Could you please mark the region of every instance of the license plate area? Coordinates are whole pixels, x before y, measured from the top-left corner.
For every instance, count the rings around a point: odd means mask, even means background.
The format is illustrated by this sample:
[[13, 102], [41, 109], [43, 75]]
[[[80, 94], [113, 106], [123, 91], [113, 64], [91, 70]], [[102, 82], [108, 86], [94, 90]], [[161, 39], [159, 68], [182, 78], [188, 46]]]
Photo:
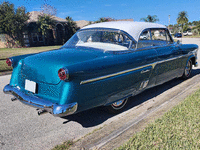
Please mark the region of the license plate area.
[[25, 90], [32, 92], [32, 93], [36, 93], [36, 82], [25, 79]]

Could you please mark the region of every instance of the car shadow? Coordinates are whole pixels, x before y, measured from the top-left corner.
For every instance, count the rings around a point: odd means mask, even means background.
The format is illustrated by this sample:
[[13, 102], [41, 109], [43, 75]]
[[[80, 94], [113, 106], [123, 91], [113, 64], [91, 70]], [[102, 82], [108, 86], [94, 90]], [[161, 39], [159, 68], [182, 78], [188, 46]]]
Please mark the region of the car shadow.
[[[88, 110], [75, 114], [68, 116], [62, 118], [66, 119], [67, 120], [63, 122], [63, 124], [67, 124], [68, 122], [72, 121], [76, 122], [80, 124], [84, 127], [86, 128], [96, 126], [104, 122], [110, 118], [115, 116], [117, 114], [111, 114], [105, 111], [103, 107], [98, 107], [96, 108], [95, 108]], [[178, 79], [174, 79], [161, 85], [148, 89], [139, 94], [135, 96], [131, 97], [125, 110], [123, 111], [126, 111], [134, 107], [139, 105], [148, 100], [161, 94], [167, 90], [174, 87], [179, 84], [183, 82], [184, 82], [184, 80], [179, 78]], [[190, 79], [191, 78], [199, 74], [200, 74], [200, 69], [196, 69], [192, 71], [191, 75]]]

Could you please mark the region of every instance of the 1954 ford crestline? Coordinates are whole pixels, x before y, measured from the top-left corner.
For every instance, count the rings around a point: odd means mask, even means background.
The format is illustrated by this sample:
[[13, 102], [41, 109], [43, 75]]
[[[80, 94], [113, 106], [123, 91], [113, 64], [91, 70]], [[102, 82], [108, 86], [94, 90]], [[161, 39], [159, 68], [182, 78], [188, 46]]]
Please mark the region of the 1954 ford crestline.
[[65, 44], [59, 49], [51, 51], [34, 54], [24, 55], [13, 57], [7, 59], [7, 64], [13, 67], [13, 71], [9, 85], [5, 86], [3, 91], [7, 94], [11, 94], [25, 104], [38, 108], [40, 113], [47, 112], [59, 117], [68, 115], [99, 106], [105, 106], [114, 112], [120, 112], [124, 107], [128, 98], [137, 94], [148, 88], [161, 84], [175, 78], [181, 77], [185, 79], [189, 77], [192, 69], [192, 65], [197, 66], [197, 54], [198, 46], [193, 44], [182, 44], [174, 42], [168, 30], [165, 26], [159, 24], [139, 22], [124, 22], [110, 22], [88, 25], [80, 30]]

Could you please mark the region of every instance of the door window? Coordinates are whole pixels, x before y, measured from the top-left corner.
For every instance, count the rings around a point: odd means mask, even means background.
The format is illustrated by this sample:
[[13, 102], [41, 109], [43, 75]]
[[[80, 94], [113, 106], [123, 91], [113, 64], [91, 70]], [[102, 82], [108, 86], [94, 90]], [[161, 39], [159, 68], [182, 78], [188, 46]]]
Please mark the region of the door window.
[[150, 31], [148, 30], [143, 31], [141, 34], [140, 34], [138, 43], [137, 48], [141, 48], [145, 47], [152, 46], [151, 41]]

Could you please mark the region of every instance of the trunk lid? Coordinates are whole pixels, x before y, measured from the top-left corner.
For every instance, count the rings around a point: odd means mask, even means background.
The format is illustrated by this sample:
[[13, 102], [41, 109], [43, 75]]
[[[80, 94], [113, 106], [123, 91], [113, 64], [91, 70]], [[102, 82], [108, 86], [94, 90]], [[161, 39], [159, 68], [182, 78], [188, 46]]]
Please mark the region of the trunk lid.
[[68, 48], [69, 49], [64, 48], [60, 49], [41, 53], [27, 57], [24, 60], [23, 66], [21, 72], [23, 76], [27, 79], [37, 82], [41, 82], [51, 84], [57, 84], [61, 81], [60, 80], [58, 76], [58, 70], [63, 67], [66, 67], [73, 64], [80, 63], [85, 61], [94, 59], [98, 57], [102, 57], [102, 56], [106, 55], [103, 51], [90, 49], [86, 49]]

